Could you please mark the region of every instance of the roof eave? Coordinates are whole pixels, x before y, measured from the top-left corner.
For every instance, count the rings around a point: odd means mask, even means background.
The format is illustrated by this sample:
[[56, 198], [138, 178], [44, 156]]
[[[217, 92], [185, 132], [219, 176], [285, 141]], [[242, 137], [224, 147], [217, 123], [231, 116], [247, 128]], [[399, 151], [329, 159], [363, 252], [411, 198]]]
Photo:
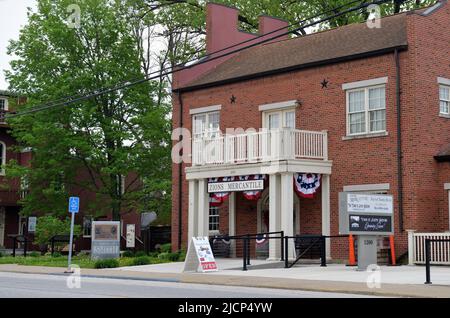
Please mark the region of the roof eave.
[[256, 73], [239, 77], [227, 79], [219, 81], [202, 84], [199, 85], [189, 86], [173, 89], [173, 92], [186, 92], [218, 86], [239, 82], [258, 78], [266, 76], [279, 74], [294, 71], [308, 68], [321, 66], [354, 60], [369, 57], [390, 53], [396, 50], [405, 50], [409, 47], [407, 44], [404, 44], [373, 51], [349, 55], [341, 57], [302, 64], [297, 65], [279, 69]]

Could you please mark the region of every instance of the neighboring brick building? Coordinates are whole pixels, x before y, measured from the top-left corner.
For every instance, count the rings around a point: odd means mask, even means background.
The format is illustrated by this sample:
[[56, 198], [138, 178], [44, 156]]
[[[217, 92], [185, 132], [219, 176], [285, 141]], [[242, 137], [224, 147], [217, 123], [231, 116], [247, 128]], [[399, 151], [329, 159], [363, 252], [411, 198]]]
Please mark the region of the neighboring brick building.
[[[364, 23], [350, 25], [293, 39], [279, 38], [276, 43], [266, 43], [214, 61], [204, 63], [174, 74], [173, 99], [173, 126], [192, 130], [194, 121], [192, 163], [173, 164], [173, 191], [172, 240], [174, 249], [184, 246], [191, 235], [256, 233], [265, 230], [283, 230], [288, 234], [338, 234], [338, 193], [344, 191], [360, 191], [393, 194], [394, 200], [395, 242], [398, 256], [407, 251], [407, 230], [436, 231], [449, 231], [450, 145], [450, 5], [444, 0], [431, 7], [383, 18], [380, 28], [370, 28]], [[237, 30], [238, 10], [221, 5], [209, 4], [207, 12], [207, 54], [256, 36]], [[208, 182], [217, 181], [209, 178], [253, 176], [259, 174], [266, 175], [265, 187], [259, 200], [247, 200], [241, 192], [233, 192], [219, 208], [209, 207]], [[295, 194], [292, 181], [296, 173], [321, 174], [321, 186], [312, 198], [301, 198]], [[347, 241], [338, 238], [332, 242], [331, 257], [341, 259], [347, 258]], [[260, 20], [260, 35], [278, 29], [284, 22], [263, 16]], [[219, 135], [218, 129], [225, 134], [226, 129], [239, 127], [244, 129], [255, 128], [258, 133], [245, 133], [238, 136]], [[280, 256], [276, 246], [270, 246], [270, 258]], [[209, 148], [208, 156], [202, 157], [202, 151]], [[258, 132], [261, 127], [269, 130]]]
[[[21, 234], [33, 239], [33, 233], [28, 233], [28, 217], [20, 215], [20, 206], [19, 202], [21, 195], [26, 195], [26, 187], [18, 180], [9, 180], [5, 178], [5, 171], [0, 169], [0, 250], [3, 248], [11, 249], [13, 246], [13, 240], [7, 235]], [[19, 98], [5, 91], [0, 91], [0, 164], [3, 165], [14, 158], [20, 165], [26, 166], [30, 164], [32, 157], [32, 152], [28, 150], [19, 153], [13, 150], [13, 146], [17, 145], [16, 140], [11, 136], [10, 127], [5, 121], [5, 114], [16, 109], [16, 106], [25, 102], [25, 98]], [[75, 242], [75, 248], [78, 250], [90, 250], [91, 224], [93, 216], [83, 213], [91, 200], [95, 197], [94, 193], [76, 187], [71, 189], [71, 195], [80, 197], [80, 213], [76, 215], [75, 223], [82, 226], [82, 234]], [[122, 235], [126, 235], [126, 224], [135, 224], [137, 237], [136, 248], [143, 248], [140, 238], [140, 214], [133, 210], [124, 210], [121, 218], [122, 226]], [[81, 179], [90, 179], [87, 171], [79, 170], [77, 177]], [[110, 220], [111, 216], [97, 217], [94, 220]], [[133, 180], [134, 176], [123, 180], [127, 186], [127, 179]], [[37, 211], [35, 216], [40, 216]], [[36, 249], [36, 246], [31, 247]]]

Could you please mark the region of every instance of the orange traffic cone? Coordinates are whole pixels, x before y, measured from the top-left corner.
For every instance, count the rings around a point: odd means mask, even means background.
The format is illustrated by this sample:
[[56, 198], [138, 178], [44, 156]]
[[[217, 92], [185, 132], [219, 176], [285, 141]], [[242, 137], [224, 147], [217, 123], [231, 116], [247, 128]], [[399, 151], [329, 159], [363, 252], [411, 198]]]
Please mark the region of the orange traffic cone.
[[354, 239], [352, 234], [350, 234], [349, 237], [349, 261], [347, 266], [356, 266], [355, 251], [354, 243]]
[[394, 237], [395, 236], [391, 235], [389, 237], [390, 244], [391, 258], [391, 264], [392, 266], [396, 266], [396, 257], [395, 252]]

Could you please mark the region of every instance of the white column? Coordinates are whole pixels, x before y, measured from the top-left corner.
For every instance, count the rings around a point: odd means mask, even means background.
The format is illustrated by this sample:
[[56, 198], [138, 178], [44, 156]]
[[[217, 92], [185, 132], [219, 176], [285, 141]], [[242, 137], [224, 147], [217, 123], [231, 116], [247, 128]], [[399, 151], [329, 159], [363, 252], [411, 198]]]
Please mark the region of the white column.
[[187, 244], [189, 245], [192, 237], [198, 235], [198, 180], [189, 180], [189, 195], [188, 218], [188, 239]]
[[198, 208], [197, 206], [198, 212], [198, 236], [209, 236], [209, 195], [207, 191], [207, 179], [200, 179], [198, 182]]
[[[329, 236], [331, 233], [330, 200], [330, 176], [325, 174], [321, 176], [322, 202], [322, 235]], [[331, 258], [331, 240], [326, 238], [326, 258], [329, 259]]]
[[[229, 205], [228, 209], [229, 215], [229, 229], [228, 233], [231, 237], [232, 236], [236, 235], [236, 217], [235, 192], [232, 192], [229, 197]], [[230, 240], [231, 247], [230, 245], [231, 251], [231, 257], [236, 257], [235, 242], [236, 241], [232, 239], [233, 240]]]
[[[273, 174], [269, 176], [269, 232], [274, 232], [281, 231], [281, 225], [280, 204], [281, 198], [280, 179], [280, 175]], [[272, 238], [269, 242], [269, 260], [279, 260], [281, 257], [281, 241]]]
[[[281, 173], [281, 200], [280, 204], [281, 214], [281, 227], [284, 232], [285, 236], [294, 236], [293, 212], [294, 213], [293, 190], [293, 175], [292, 171], [287, 173]], [[290, 259], [295, 258], [295, 247], [292, 239], [290, 239], [288, 245], [288, 258]]]

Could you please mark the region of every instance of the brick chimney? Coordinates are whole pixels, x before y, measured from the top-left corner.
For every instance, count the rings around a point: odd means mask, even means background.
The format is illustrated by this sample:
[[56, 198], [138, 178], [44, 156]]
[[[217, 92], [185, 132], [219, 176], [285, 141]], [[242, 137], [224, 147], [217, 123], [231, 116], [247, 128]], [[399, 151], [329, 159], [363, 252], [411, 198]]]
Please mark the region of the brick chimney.
[[[218, 56], [237, 49], [243, 47], [259, 42], [279, 34], [285, 33], [288, 29], [288, 22], [280, 19], [267, 16], [259, 16], [259, 31], [257, 35], [239, 30], [238, 25], [239, 11], [238, 9], [215, 3], [208, 3], [206, 11], [206, 53], [212, 57]], [[175, 73], [173, 77], [173, 89], [185, 86], [207, 72], [235, 55], [230, 53], [230, 55], [216, 59], [212, 61]], [[244, 41], [248, 42], [214, 54], [213, 53]], [[288, 39], [288, 34], [269, 42], [273, 42]], [[263, 37], [257, 38], [257, 37], [279, 29], [283, 29]], [[256, 39], [253, 41], [249, 40]]]

